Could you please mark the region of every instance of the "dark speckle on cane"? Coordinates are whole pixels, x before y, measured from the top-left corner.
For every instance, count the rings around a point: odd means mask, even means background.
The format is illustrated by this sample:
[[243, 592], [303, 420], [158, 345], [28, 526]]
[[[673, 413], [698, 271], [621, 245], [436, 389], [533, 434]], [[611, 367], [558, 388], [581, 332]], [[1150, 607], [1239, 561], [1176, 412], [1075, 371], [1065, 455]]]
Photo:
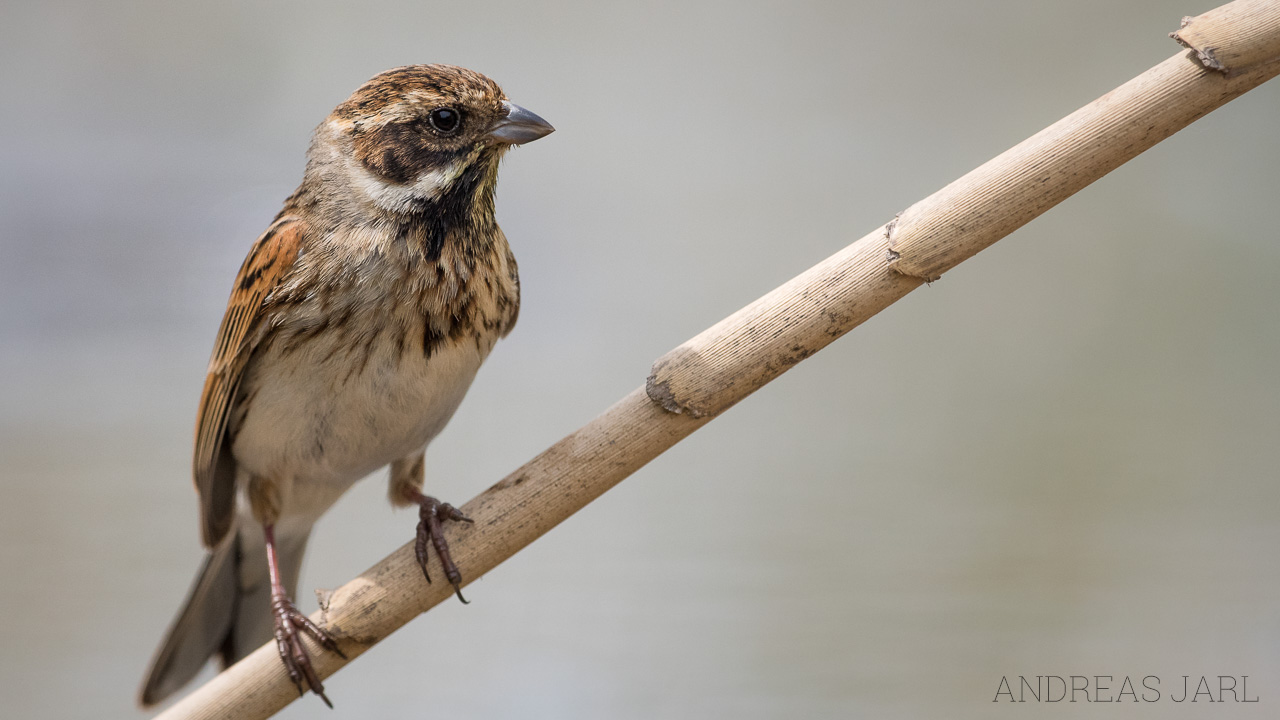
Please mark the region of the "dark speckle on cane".
[[505, 478], [492, 486], [491, 490], [499, 491], [509, 489], [517, 486], [523, 483], [528, 479], [524, 472], [511, 477]]

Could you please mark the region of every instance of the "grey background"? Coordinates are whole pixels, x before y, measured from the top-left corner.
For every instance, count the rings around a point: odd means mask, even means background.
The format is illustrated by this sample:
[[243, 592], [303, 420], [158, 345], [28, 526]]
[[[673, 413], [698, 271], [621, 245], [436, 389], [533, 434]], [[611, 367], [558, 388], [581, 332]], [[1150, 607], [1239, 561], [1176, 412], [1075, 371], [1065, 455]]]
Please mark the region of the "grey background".
[[[521, 263], [525, 296], [519, 328], [495, 352], [457, 416], [428, 454], [428, 488], [463, 502], [642, 382], [654, 358], [991, 157], [1179, 50], [1164, 34], [1212, 3], [1075, 0], [1071, 2], [731, 3], [5, 3], [0, 33], [0, 478], [4, 634], [0, 649], [0, 691], [7, 717], [128, 718], [143, 667], [186, 590], [200, 556], [189, 468], [192, 423], [210, 345], [245, 250], [300, 179], [309, 130], [368, 76], [395, 65], [446, 60], [488, 73], [559, 132], [508, 156], [499, 189], [499, 215]], [[470, 589], [470, 607], [449, 603], [419, 619], [328, 682], [335, 713], [308, 696], [282, 717], [882, 717], [1274, 717], [1280, 694], [1276, 507], [1280, 507], [1280, 324], [1276, 320], [1280, 86], [1269, 84], [1201, 120], [926, 289], [922, 288], [699, 432]], [[302, 580], [301, 607], [314, 610], [310, 588], [338, 586], [411, 537], [414, 515], [388, 509], [381, 476], [358, 485], [318, 527]], [[1152, 705], [992, 705], [1001, 675], [1160, 675], [1166, 697]], [[1254, 704], [1171, 704], [1183, 675], [1248, 675]]]

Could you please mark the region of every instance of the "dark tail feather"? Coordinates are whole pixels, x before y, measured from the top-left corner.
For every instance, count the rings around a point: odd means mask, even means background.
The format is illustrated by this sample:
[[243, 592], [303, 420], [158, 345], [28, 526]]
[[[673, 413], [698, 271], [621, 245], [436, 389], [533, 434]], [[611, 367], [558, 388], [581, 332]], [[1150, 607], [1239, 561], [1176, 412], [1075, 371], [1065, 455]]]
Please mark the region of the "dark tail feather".
[[148, 671], [141, 693], [141, 703], [146, 707], [160, 702], [191, 680], [203, 667], [208, 659], [221, 651], [230, 634], [238, 604], [238, 570], [240, 551], [237, 533], [231, 532], [221, 545], [208, 555], [181, 611], [170, 628]]

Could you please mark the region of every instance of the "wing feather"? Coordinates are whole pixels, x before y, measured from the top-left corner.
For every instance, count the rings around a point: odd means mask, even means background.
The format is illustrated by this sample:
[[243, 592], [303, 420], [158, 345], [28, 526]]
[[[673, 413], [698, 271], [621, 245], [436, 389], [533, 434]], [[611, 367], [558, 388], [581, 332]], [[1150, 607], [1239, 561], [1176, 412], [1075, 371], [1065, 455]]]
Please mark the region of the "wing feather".
[[279, 219], [255, 242], [239, 272], [215, 344], [201, 398], [196, 425], [193, 464], [194, 481], [200, 498], [202, 538], [207, 547], [214, 548], [230, 528], [234, 508], [236, 472], [227, 434], [228, 419], [232, 414], [237, 390], [245, 367], [261, 335], [260, 330], [264, 319], [264, 302], [282, 281], [298, 257], [305, 226], [299, 218], [285, 217]]

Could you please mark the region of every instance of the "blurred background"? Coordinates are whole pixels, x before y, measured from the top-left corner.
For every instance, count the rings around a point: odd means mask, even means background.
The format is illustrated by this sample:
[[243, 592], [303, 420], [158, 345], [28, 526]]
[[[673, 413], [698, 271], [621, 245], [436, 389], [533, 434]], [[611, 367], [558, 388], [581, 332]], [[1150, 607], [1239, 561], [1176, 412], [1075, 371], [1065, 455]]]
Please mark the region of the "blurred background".
[[[427, 456], [429, 491], [463, 502], [643, 382], [653, 359], [986, 160], [1180, 50], [1165, 34], [1215, 2], [1082, 0], [1045, 2], [530, 3], [526, 2], [174, 3], [6, 2], [0, 32], [0, 478], [0, 554], [5, 622], [0, 689], [8, 717], [131, 718], [142, 671], [201, 560], [189, 466], [195, 410], [214, 334], [242, 256], [300, 179], [310, 130], [367, 77], [395, 65], [443, 61], [482, 70], [559, 131], [510, 155], [501, 176], [498, 213], [522, 266], [524, 301], [519, 327], [494, 353], [458, 414]], [[1162, 702], [1118, 707], [1128, 717], [1202, 717], [1209, 707], [1167, 701], [1185, 676], [1247, 675], [1256, 704], [1213, 704], [1214, 717], [1272, 717], [1280, 700], [1280, 482], [1280, 326], [1277, 315], [1280, 84], [1268, 84], [1199, 121], [930, 286], [920, 289], [694, 435], [469, 589], [470, 607], [445, 603], [326, 682], [337, 711], [307, 696], [281, 718], [1097, 717], [1091, 704], [992, 705], [1002, 676], [1160, 676]], [[415, 515], [389, 509], [382, 475], [359, 484], [316, 528], [298, 596], [304, 611], [316, 608], [311, 589], [337, 587], [412, 537]]]

